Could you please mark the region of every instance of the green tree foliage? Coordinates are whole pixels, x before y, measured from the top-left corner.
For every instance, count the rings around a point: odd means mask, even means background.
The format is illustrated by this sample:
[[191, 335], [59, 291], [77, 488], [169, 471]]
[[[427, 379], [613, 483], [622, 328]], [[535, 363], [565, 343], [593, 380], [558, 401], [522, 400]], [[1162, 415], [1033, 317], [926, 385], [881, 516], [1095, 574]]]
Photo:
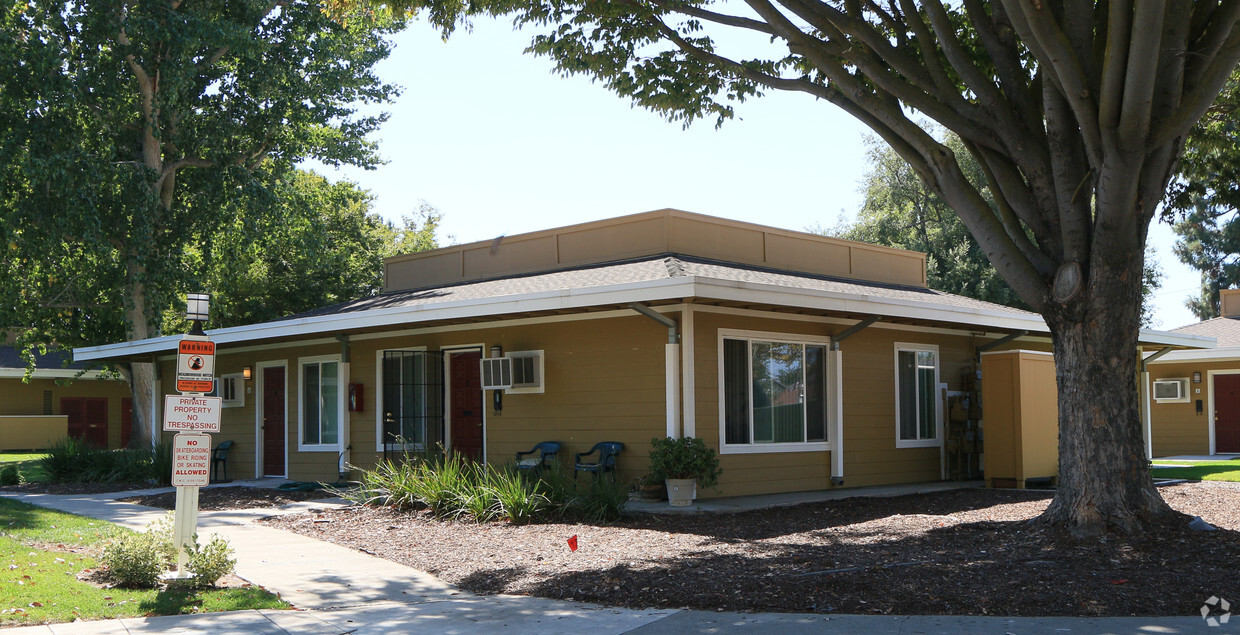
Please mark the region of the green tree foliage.
[[[188, 251], [216, 227], [246, 223], [254, 229], [279, 223], [281, 207], [246, 207], [243, 222], [229, 199], [280, 200], [285, 184], [269, 180], [285, 178], [296, 162], [314, 158], [328, 165], [374, 166], [378, 159], [368, 136], [385, 117], [359, 114], [359, 104], [389, 102], [398, 90], [374, 76], [373, 67], [391, 51], [385, 38], [401, 24], [371, 9], [355, 9], [329, 19], [318, 0], [206, 0], [135, 3], [124, 0], [20, 0], [0, 7], [0, 236], [4, 263], [13, 274], [0, 282], [0, 321], [24, 329], [24, 343], [53, 342], [65, 347], [158, 335], [163, 312], [196, 280], [183, 266]], [[150, 438], [151, 365], [137, 362], [120, 368], [134, 390], [137, 439]]]
[[[1088, 0], [839, 1], [831, 0], [631, 0], [623, 3], [577, 0], [395, 0], [402, 7], [425, 12], [447, 34], [476, 14], [513, 16], [517, 25], [539, 29], [528, 50], [550, 58], [560, 73], [589, 75], [614, 92], [673, 120], [729, 119], [737, 104], [771, 90], [798, 91], [844, 109], [878, 134], [958, 216], [1012, 290], [1050, 326], [1055, 351], [1059, 408], [1059, 488], [1043, 519], [1081, 533], [1138, 530], [1148, 519], [1172, 513], [1149, 480], [1135, 384], [1144, 249], [1148, 230], [1189, 132], [1210, 106], [1240, 59], [1240, 0], [1215, 2], [1125, 3]], [[992, 202], [968, 178], [959, 154], [917, 123], [924, 116], [955, 135], [983, 171]]]
[[[262, 322], [380, 292], [383, 281], [382, 258], [401, 253], [410, 253], [439, 247], [436, 232], [441, 214], [425, 203], [399, 227], [371, 212], [372, 196], [349, 181], [333, 183], [314, 173], [295, 169], [277, 177], [267, 175], [261, 201], [238, 197], [220, 203], [237, 207], [229, 222], [208, 230], [200, 245], [186, 250], [184, 268], [197, 276], [190, 286], [213, 294], [211, 327], [217, 328]], [[178, 305], [166, 312], [164, 332], [184, 332], [186, 327]], [[276, 208], [280, 213], [254, 217], [245, 210]]]
[[1176, 182], [1168, 193], [1167, 208], [1176, 220], [1173, 228], [1179, 238], [1174, 249], [1178, 258], [1201, 273], [1202, 287], [1200, 295], [1186, 299], [1186, 306], [1200, 319], [1204, 320], [1219, 316], [1219, 289], [1240, 287], [1240, 153], [1240, 122], [1236, 119], [1240, 106], [1240, 72], [1234, 72], [1217, 100], [1191, 133], [1178, 169]]

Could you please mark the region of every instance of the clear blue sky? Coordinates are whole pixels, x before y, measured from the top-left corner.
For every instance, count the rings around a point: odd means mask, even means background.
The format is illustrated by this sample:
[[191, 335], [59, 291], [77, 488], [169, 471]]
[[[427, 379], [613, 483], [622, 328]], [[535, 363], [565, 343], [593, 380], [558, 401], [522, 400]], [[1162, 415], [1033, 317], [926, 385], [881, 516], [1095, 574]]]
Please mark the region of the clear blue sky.
[[[376, 211], [395, 221], [425, 200], [444, 213], [443, 234], [467, 242], [667, 207], [798, 230], [815, 225], [833, 226], [841, 216], [851, 219], [860, 205], [859, 185], [865, 166], [862, 126], [835, 107], [802, 94], [774, 93], [738, 106], [738, 117], [716, 130], [713, 121], [698, 121], [688, 130], [628, 103], [585, 77], [562, 78], [552, 72], [549, 60], [522, 54], [531, 34], [514, 32], [507, 21], [478, 21], [471, 33], [459, 32], [446, 43], [426, 24], [417, 21], [397, 37], [395, 53], [379, 69], [380, 76], [405, 88], [403, 96], [387, 109], [391, 117], [375, 138], [388, 163], [374, 171], [344, 170], [327, 176], [352, 179], [377, 196]], [[1164, 226], [1151, 229], [1151, 239], [1167, 277], [1158, 296], [1157, 317], [1165, 329], [1197, 321], [1183, 306], [1183, 299], [1199, 286], [1199, 277], [1170, 254], [1174, 235]]]

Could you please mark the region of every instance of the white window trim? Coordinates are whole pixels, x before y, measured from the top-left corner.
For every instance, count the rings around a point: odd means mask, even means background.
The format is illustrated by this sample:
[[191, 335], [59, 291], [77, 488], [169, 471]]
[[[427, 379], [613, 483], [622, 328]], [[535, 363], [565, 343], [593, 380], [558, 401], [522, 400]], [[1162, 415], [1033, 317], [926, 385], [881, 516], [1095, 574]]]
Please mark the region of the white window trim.
[[533, 357], [536, 361], [535, 363], [536, 367], [535, 371], [538, 379], [538, 384], [534, 386], [523, 386], [519, 387], [515, 386], [504, 390], [506, 394], [544, 394], [546, 382], [544, 371], [544, 349], [533, 350], [515, 351], [507, 353], [505, 356], [515, 359]]
[[383, 392], [384, 388], [383, 365], [384, 353], [389, 352], [398, 352], [402, 351], [423, 352], [428, 351], [426, 346], [406, 347], [381, 349], [376, 351], [375, 396], [374, 406], [376, 429], [375, 435], [376, 447], [381, 451], [419, 450], [422, 444], [404, 444], [384, 443], [383, 434], [383, 407], [384, 399]]
[[[718, 376], [719, 454], [753, 454], [815, 452], [826, 452], [832, 449], [828, 417], [828, 441], [800, 442], [793, 443], [733, 444], [726, 443], [726, 416], [724, 379], [725, 375], [723, 350], [725, 339], [768, 341], [817, 345], [825, 346], [829, 351], [831, 340], [829, 336], [727, 329], [719, 329], [717, 340]], [[752, 359], [748, 359], [748, 364], [752, 367]], [[752, 435], [752, 421], [749, 429]], [[752, 368], [748, 372], [752, 378]], [[826, 381], [830, 382], [829, 376]]]
[[[938, 388], [940, 383], [941, 356], [938, 345], [915, 343], [895, 342], [893, 356], [893, 379], [895, 444], [896, 448], [930, 448], [943, 446], [943, 430], [941, 392]], [[900, 389], [899, 366], [899, 353], [907, 351], [924, 352], [931, 352], [935, 353], [934, 395], [935, 405], [934, 409], [936, 438], [932, 439], [905, 440], [900, 438]]]
[[236, 398], [231, 400], [223, 399], [223, 393], [222, 388], [217, 388], [217, 393], [221, 398], [221, 404], [223, 408], [245, 407], [245, 382], [242, 374], [238, 373], [230, 374], [220, 375], [217, 379], [221, 387], [223, 384], [223, 380], [236, 380]]
[[[347, 406], [345, 392], [346, 388], [343, 381], [343, 371], [340, 354], [324, 355], [298, 358], [297, 365], [298, 371], [297, 394], [298, 422], [298, 451], [303, 452], [343, 452], [344, 443], [343, 424]], [[306, 444], [304, 438], [304, 365], [311, 363], [323, 363], [326, 362], [337, 362], [338, 398], [338, 441], [334, 444]]]

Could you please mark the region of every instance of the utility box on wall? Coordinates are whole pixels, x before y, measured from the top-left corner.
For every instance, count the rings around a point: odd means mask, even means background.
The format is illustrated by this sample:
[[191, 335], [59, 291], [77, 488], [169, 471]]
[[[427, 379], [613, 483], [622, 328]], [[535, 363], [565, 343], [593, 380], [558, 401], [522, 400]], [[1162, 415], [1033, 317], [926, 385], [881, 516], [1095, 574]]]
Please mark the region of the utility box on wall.
[[985, 455], [985, 474], [988, 486], [1024, 488], [1029, 479], [1055, 479], [1058, 469], [1057, 445], [1058, 429], [1057, 390], [1053, 355], [1048, 353], [1018, 350], [982, 354], [983, 394], [983, 419], [986, 438]]

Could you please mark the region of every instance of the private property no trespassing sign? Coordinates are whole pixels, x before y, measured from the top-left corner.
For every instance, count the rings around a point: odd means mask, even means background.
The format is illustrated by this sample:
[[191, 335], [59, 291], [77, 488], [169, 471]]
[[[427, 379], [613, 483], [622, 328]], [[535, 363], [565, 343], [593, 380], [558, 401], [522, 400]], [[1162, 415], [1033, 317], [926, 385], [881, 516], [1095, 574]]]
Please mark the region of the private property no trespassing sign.
[[185, 395], [169, 395], [165, 397], [164, 420], [163, 430], [181, 432], [220, 432], [220, 417], [222, 406], [222, 399], [218, 397], [212, 397]]

